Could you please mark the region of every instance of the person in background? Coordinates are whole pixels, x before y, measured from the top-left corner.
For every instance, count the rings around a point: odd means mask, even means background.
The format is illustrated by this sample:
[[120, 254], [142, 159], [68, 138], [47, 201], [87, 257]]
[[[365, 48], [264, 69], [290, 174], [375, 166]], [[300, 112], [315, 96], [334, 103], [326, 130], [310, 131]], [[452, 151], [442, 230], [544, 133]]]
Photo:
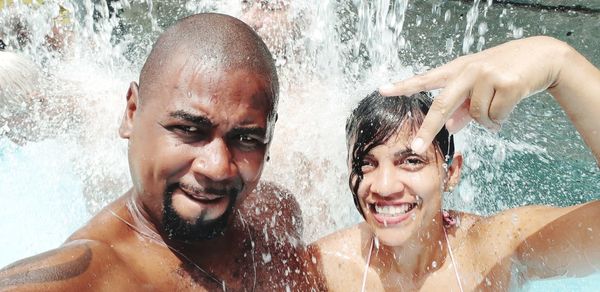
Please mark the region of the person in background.
[[[5, 249], [0, 254], [0, 267], [18, 259], [53, 248], [62, 243], [66, 237], [89, 218], [81, 191], [81, 184], [74, 172], [73, 162], [77, 159], [63, 149], [68, 149], [74, 145], [71, 141], [63, 139], [62, 134], [73, 127], [77, 114], [67, 108], [59, 97], [48, 94], [41, 85], [46, 77], [37, 65], [22, 54], [0, 50], [0, 204], [6, 206], [0, 213], [5, 220], [0, 225], [0, 245]], [[66, 110], [66, 114], [57, 116], [55, 108]], [[55, 213], [56, 209], [64, 212]], [[60, 199], [55, 198], [60, 193]]]
[[[45, 11], [40, 14], [46, 15], [50, 24], [48, 32], [44, 35], [44, 45], [49, 49], [56, 51], [62, 51], [68, 44], [72, 35], [71, 30], [72, 20], [74, 16], [72, 9], [61, 3], [48, 3], [44, 0], [23, 0], [19, 1], [11, 0], [0, 0], [0, 25], [4, 28], [0, 30], [0, 43], [5, 47], [10, 46], [14, 49], [20, 49], [26, 46], [32, 42], [32, 27], [35, 25], [31, 23], [31, 11], [39, 9], [44, 6]], [[38, 23], [36, 26], [39, 31], [40, 26]]]

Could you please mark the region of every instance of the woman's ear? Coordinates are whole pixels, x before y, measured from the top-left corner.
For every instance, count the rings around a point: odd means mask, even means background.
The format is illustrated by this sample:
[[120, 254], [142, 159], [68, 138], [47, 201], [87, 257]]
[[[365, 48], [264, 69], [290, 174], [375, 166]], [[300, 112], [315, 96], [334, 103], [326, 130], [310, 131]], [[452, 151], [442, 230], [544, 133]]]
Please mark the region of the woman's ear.
[[463, 163], [463, 157], [461, 153], [457, 152], [456, 152], [453, 157], [451, 164], [449, 165], [447, 175], [448, 179], [447, 183], [445, 187], [445, 191], [449, 191], [458, 185], [460, 178], [461, 171]]

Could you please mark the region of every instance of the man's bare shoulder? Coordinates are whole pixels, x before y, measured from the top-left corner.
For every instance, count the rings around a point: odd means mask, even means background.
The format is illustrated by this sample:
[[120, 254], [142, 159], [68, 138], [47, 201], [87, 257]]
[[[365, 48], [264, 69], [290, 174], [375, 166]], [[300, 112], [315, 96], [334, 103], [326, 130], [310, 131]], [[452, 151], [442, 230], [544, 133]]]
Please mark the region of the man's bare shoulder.
[[0, 270], [0, 290], [5, 291], [17, 290], [25, 291], [99, 291], [130, 286], [131, 280], [128, 276], [126, 267], [115, 252], [109, 245], [102, 242], [91, 240], [76, 240], [67, 243], [60, 247], [35, 256], [18, 261]]
[[126, 206], [127, 197], [125, 195], [112, 202], [100, 211], [83, 226], [72, 234], [66, 241], [67, 242], [78, 240], [89, 240], [103, 242], [109, 245], [120, 243], [121, 244], [126, 240], [123, 240], [131, 236], [131, 229], [118, 218], [125, 218], [124, 220], [132, 221]]
[[94, 291], [127, 287], [135, 278], [118, 252], [116, 246], [122, 246], [131, 236], [131, 232], [113, 216], [109, 210], [124, 213], [124, 198], [120, 198], [109, 205], [95, 216], [85, 225], [70, 236], [62, 246], [35, 256], [18, 261], [0, 270], [0, 290], [39, 291], [48, 290], [52, 291], [79, 290]]
[[276, 239], [282, 239], [294, 241], [300, 241], [303, 231], [302, 213], [299, 205], [293, 194], [288, 190], [281, 186], [271, 182], [261, 182], [257, 187], [244, 201], [240, 209], [240, 213], [243, 219], [252, 227], [256, 229], [266, 229], [261, 231], [264, 233], [268, 229], [271, 236]]

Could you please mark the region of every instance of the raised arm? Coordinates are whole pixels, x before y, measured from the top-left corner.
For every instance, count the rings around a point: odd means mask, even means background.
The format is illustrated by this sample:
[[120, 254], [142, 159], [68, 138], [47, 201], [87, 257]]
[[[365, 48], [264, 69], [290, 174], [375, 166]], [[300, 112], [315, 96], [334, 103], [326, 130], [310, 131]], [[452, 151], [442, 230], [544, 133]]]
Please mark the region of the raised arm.
[[478, 53], [461, 57], [447, 64], [420, 75], [392, 84], [380, 87], [380, 92], [384, 95], [409, 95], [417, 92], [443, 88], [440, 95], [436, 97], [422, 126], [412, 143], [412, 149], [418, 152], [424, 151], [437, 133], [445, 123], [452, 133], [462, 129], [472, 118], [491, 130], [498, 130], [518, 102], [531, 94], [548, 89], [565, 111], [600, 164], [600, 95], [600, 71], [566, 43], [549, 37], [532, 37], [506, 43]]
[[519, 245], [516, 250], [517, 259], [526, 267], [525, 276], [530, 279], [560, 276], [583, 276], [600, 271], [600, 200], [566, 208], [541, 207], [530, 216], [522, 218], [527, 222], [524, 230], [531, 229], [535, 230], [525, 238]]

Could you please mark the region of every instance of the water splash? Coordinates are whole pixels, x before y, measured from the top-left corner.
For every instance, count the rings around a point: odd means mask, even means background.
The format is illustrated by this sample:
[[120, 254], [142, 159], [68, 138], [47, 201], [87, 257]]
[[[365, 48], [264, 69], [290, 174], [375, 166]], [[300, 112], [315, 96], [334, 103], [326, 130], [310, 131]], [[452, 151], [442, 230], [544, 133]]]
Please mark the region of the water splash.
[[[455, 56], [455, 42], [466, 53], [484, 48], [492, 31], [501, 27], [513, 37], [521, 37], [526, 33], [516, 20], [509, 19], [511, 10], [495, 8], [489, 0], [482, 4], [478, 0], [467, 6], [466, 25], [461, 17], [463, 7], [451, 1], [435, 1], [431, 4], [420, 4], [407, 1], [293, 1], [288, 11], [290, 21], [299, 24], [292, 37], [270, 43], [276, 53], [282, 84], [280, 118], [263, 178], [281, 183], [295, 195], [302, 209], [305, 229], [304, 239], [309, 242], [331, 232], [362, 220], [354, 208], [348, 187], [344, 127], [345, 118], [358, 100], [382, 83], [404, 78]], [[71, 36], [63, 50], [57, 50], [48, 45], [46, 37], [52, 34], [52, 21], [60, 7], [52, 0], [35, 9], [25, 5], [0, 11], [0, 34], [11, 50], [19, 50], [42, 68], [44, 79], [42, 88], [56, 108], [73, 108], [56, 115], [59, 137], [75, 142], [68, 150], [73, 152], [76, 174], [84, 186], [82, 192], [90, 212], [94, 213], [124, 191], [130, 184], [126, 161], [126, 143], [117, 137], [117, 129], [129, 81], [136, 80], [144, 58], [156, 36], [176, 19], [197, 12], [215, 11], [242, 17], [244, 12], [240, 1], [112, 1], [112, 7], [87, 1], [61, 1], [73, 14], [71, 23], [65, 29]], [[541, 116], [530, 115], [531, 102], [515, 112], [521, 121], [525, 116], [537, 120], [527, 120], [504, 130], [515, 135], [493, 135], [473, 125], [457, 137], [458, 148], [464, 151], [466, 169], [463, 181], [453, 197], [446, 198], [450, 207], [486, 214], [493, 213], [501, 208], [542, 201], [543, 194], [555, 191], [569, 193], [569, 189], [599, 181], [597, 171], [588, 158], [552, 147], [547, 142], [568, 140], [562, 136], [546, 138], [528, 125], [545, 123], [547, 127], [567, 127], [560, 123], [562, 116], [546, 106]], [[558, 172], [556, 156], [585, 165], [581, 168], [566, 168], [563, 175], [577, 177], [587, 183], [570, 180], [544, 189], [544, 183], [533, 183], [535, 188], [522, 182], [530, 179], [530, 169], [519, 166], [534, 161], [541, 175]], [[438, 46], [427, 36], [418, 35], [429, 26], [453, 28], [441, 37]], [[11, 31], [16, 19], [23, 23], [29, 33], [25, 38]], [[416, 16], [411, 11], [426, 11]], [[584, 196], [577, 200], [590, 199]]]

